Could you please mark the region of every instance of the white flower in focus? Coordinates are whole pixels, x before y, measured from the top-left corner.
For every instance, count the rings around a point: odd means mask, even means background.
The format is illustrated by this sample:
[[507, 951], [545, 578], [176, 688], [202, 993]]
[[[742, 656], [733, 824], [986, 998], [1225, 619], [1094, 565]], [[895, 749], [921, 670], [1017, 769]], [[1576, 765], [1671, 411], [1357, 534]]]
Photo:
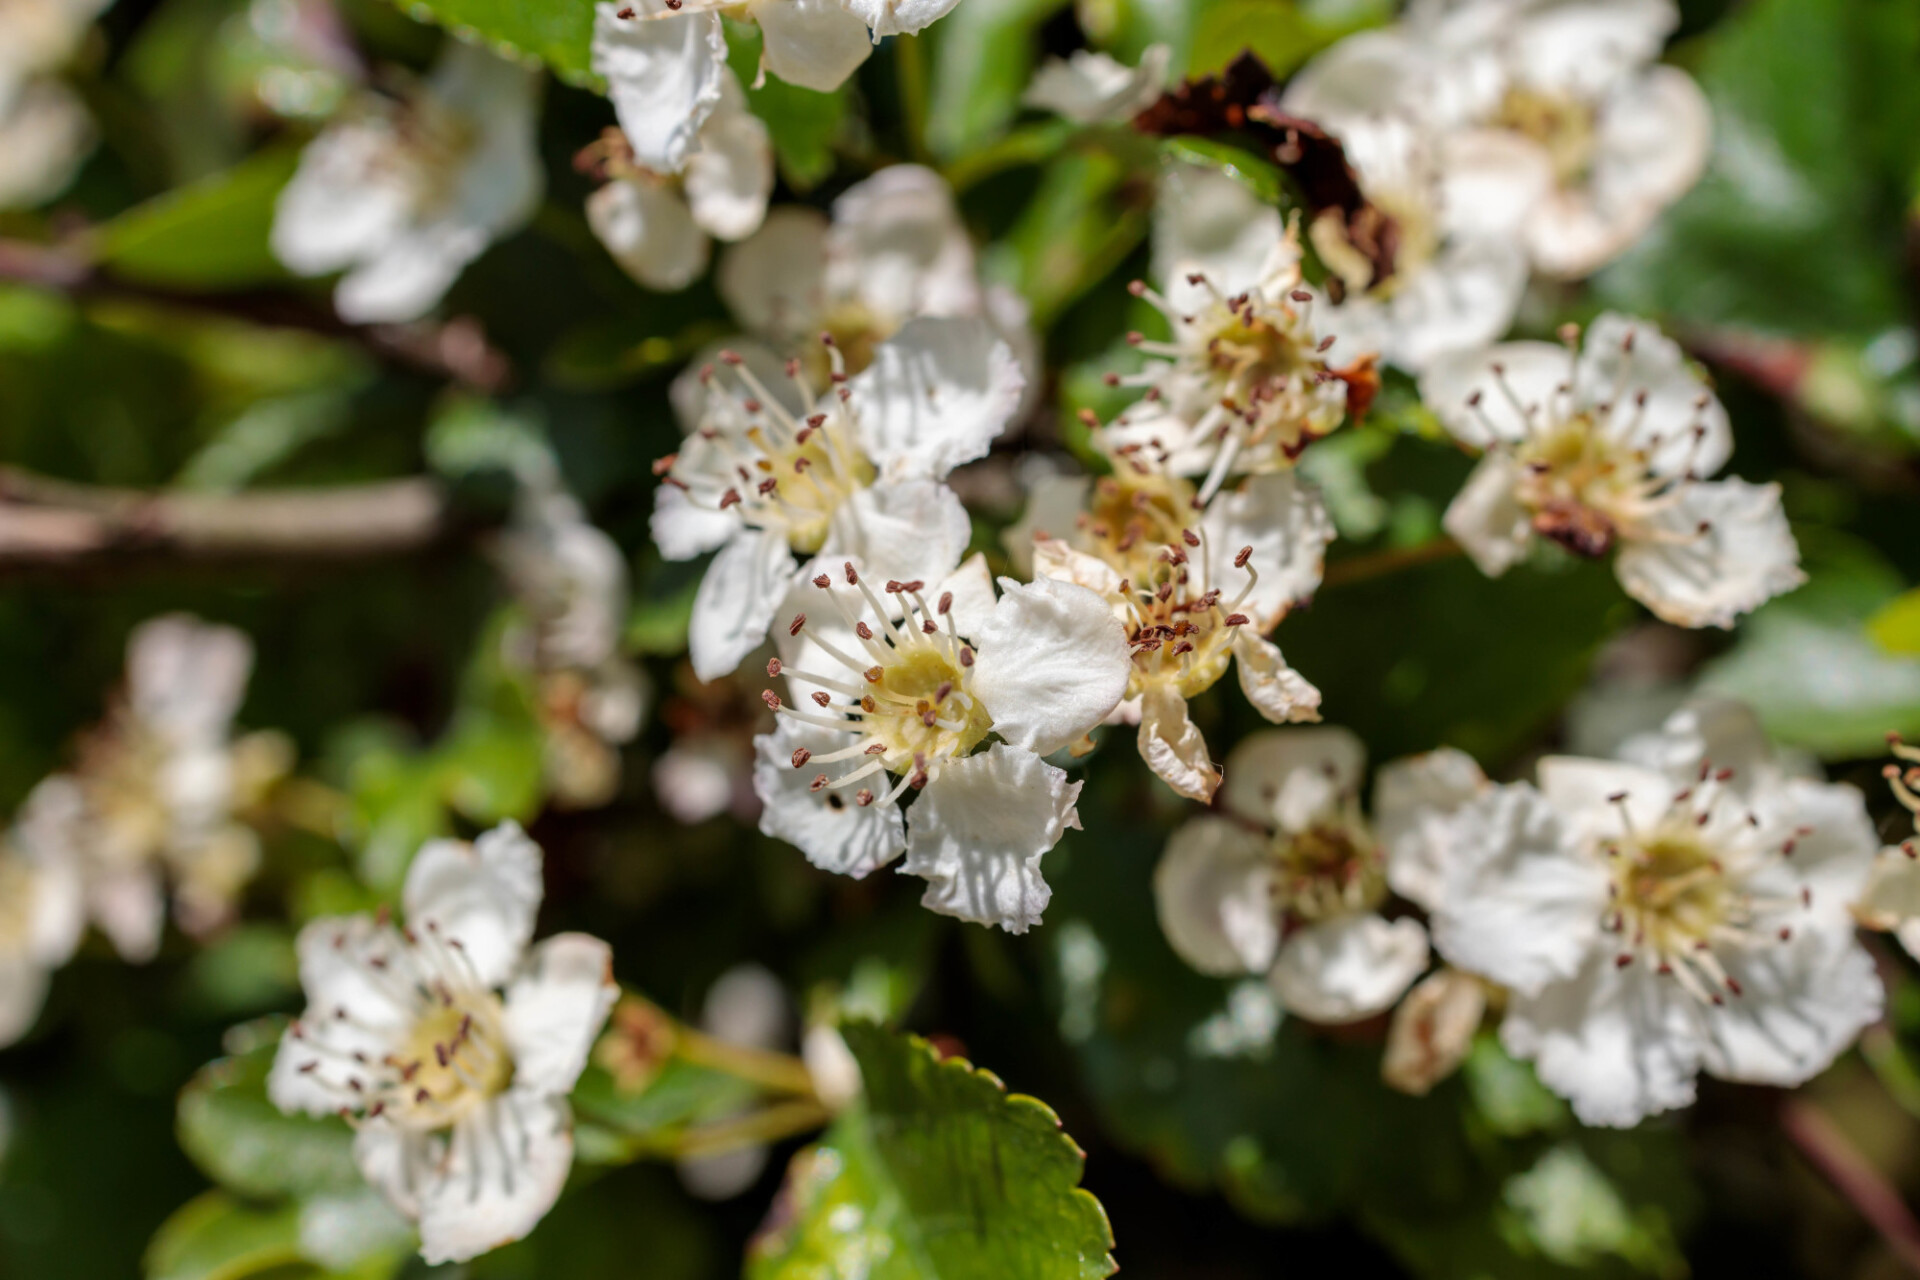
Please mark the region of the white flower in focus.
[[1137, 66], [1130, 68], [1103, 53], [1077, 49], [1067, 59], [1051, 58], [1038, 70], [1023, 98], [1025, 105], [1052, 112], [1079, 124], [1124, 123], [1158, 99], [1164, 90], [1171, 62], [1171, 46], [1155, 43], [1143, 51]]
[[1389, 921], [1378, 912], [1387, 897], [1387, 848], [1362, 813], [1359, 797], [1365, 758], [1361, 741], [1345, 728], [1329, 726], [1260, 732], [1241, 741], [1227, 760], [1224, 799], [1230, 817], [1209, 815], [1191, 820], [1174, 834], [1154, 874], [1155, 898], [1162, 929], [1174, 950], [1193, 967], [1209, 974], [1264, 973], [1283, 1006], [1310, 1021], [1335, 1024], [1364, 1020], [1388, 1009], [1428, 965], [1427, 932], [1412, 918]]
[[831, 334], [851, 373], [863, 372], [877, 348], [915, 317], [977, 317], [987, 320], [1030, 374], [1037, 369], [1036, 339], [1028, 328], [1026, 303], [1009, 288], [983, 284], [974, 247], [945, 179], [928, 167], [900, 164], [886, 167], [845, 191], [832, 205], [831, 217], [797, 206], [776, 209], [757, 233], [725, 253], [716, 276], [716, 286], [735, 318], [750, 335], [784, 355], [799, 355], [816, 388], [825, 388], [827, 371], [816, 339]]
[[[1203, 476], [1199, 498], [1209, 500], [1233, 474], [1287, 470], [1309, 444], [1334, 432], [1348, 416], [1362, 414], [1378, 384], [1372, 353], [1363, 354], [1346, 368], [1332, 368], [1312, 319], [1313, 293], [1302, 286], [1301, 252], [1291, 229], [1270, 243], [1265, 233], [1275, 212], [1254, 202], [1246, 234], [1210, 226], [1205, 257], [1189, 254], [1185, 241], [1197, 219], [1182, 217], [1180, 233], [1157, 237], [1156, 261], [1166, 273], [1164, 293], [1136, 280], [1130, 290], [1164, 314], [1172, 336], [1165, 341], [1130, 333], [1127, 340], [1151, 359], [1143, 371], [1112, 383], [1145, 388], [1143, 396], [1104, 429], [1110, 453], [1123, 446], [1143, 446], [1176, 475]], [[1258, 252], [1258, 269], [1248, 270]]]
[[617, 993], [606, 943], [579, 933], [560, 934], [529, 948], [542, 890], [540, 849], [511, 821], [469, 843], [432, 840], [417, 853], [404, 885], [405, 928], [370, 915], [318, 919], [302, 929], [297, 946], [308, 1009], [281, 1041], [268, 1082], [269, 1096], [282, 1111], [345, 1116], [355, 1125], [354, 1157], [363, 1175], [420, 1228], [422, 1256], [431, 1264], [464, 1260], [526, 1235], [554, 1204], [573, 1161], [569, 1095]]
[[761, 70], [793, 84], [824, 92], [837, 89], [872, 52], [867, 21], [853, 12], [850, 0], [634, 0], [604, 0], [596, 5], [591, 54], [592, 71], [606, 79], [616, 115], [640, 166], [658, 173], [679, 173], [694, 153], [703, 126], [721, 102], [730, 73], [721, 11], [758, 25], [763, 39]]
[[1587, 1124], [1623, 1126], [1693, 1101], [1697, 1073], [1751, 1083], [1793, 1087], [1824, 1069], [1882, 1010], [1882, 988], [1848, 911], [1866, 883], [1878, 841], [1856, 789], [1787, 776], [1771, 758], [1755, 718], [1710, 702], [1677, 712], [1658, 738], [1638, 744], [1634, 754], [1649, 764], [1550, 756], [1538, 766], [1538, 783], [1492, 787], [1462, 807], [1449, 825], [1444, 885], [1432, 911], [1433, 942], [1450, 963], [1510, 988], [1500, 1036], [1510, 1053], [1533, 1062], [1543, 1083], [1569, 1099]]
[[767, 126], [747, 108], [744, 94], [730, 70], [722, 69], [720, 100], [702, 125], [681, 173], [658, 173], [638, 163], [629, 141], [614, 128], [583, 155], [610, 180], [590, 195], [585, 209], [590, 226], [618, 263], [640, 284], [662, 292], [685, 288], [704, 272], [710, 256], [709, 238], [738, 242], [762, 226], [774, 183], [774, 160]]
[[[997, 601], [984, 561], [978, 554], [930, 588], [921, 581], [875, 583], [862, 567], [821, 557], [811, 585], [795, 589], [799, 611], [783, 629], [782, 657], [769, 665], [769, 675], [786, 676], [789, 700], [763, 695], [779, 717], [779, 729], [756, 739], [755, 785], [764, 805], [760, 830], [797, 846], [816, 867], [860, 878], [906, 853], [902, 871], [929, 881], [921, 904], [937, 912], [1022, 933], [1039, 920], [1050, 896], [1038, 864], [1066, 830], [1080, 826], [1074, 805], [1082, 784], [1040, 758], [1076, 741], [1111, 712], [1126, 688], [1129, 667], [1125, 635], [1102, 599], [1078, 586], [1044, 578], [1026, 586], [1003, 577]], [[911, 791], [919, 794], [904, 817], [899, 803]]]
[[299, 168], [279, 198], [270, 242], [276, 255], [290, 270], [309, 277], [345, 271], [334, 293], [335, 306], [343, 319], [360, 324], [416, 320], [434, 307], [468, 264], [494, 241], [525, 224], [538, 205], [544, 178], [535, 142], [538, 76], [477, 47], [451, 40], [431, 76], [401, 103], [364, 102], [322, 132], [304, 151]]
[[57, 776], [41, 781], [29, 795], [10, 830], [0, 834], [0, 1048], [14, 1042], [30, 1029], [42, 1006], [51, 972], [71, 958], [86, 923], [82, 870], [75, 855], [75, 825], [83, 819], [83, 799], [74, 780]]
[[1412, 5], [1401, 25], [1349, 37], [1310, 62], [1288, 86], [1286, 108], [1314, 119], [1351, 143], [1385, 117], [1413, 117], [1440, 131], [1498, 129], [1533, 149], [1551, 173], [1551, 184], [1527, 217], [1522, 234], [1536, 268], [1549, 275], [1574, 279], [1591, 273], [1637, 240], [1663, 209], [1690, 189], [1705, 167], [1712, 123], [1703, 93], [1683, 71], [1654, 63], [1680, 16], [1673, 0], [1468, 0]]
[[1207, 803], [1220, 782], [1203, 737], [1188, 715], [1188, 702], [1221, 680], [1231, 664], [1250, 703], [1274, 724], [1319, 719], [1320, 693], [1287, 664], [1268, 636], [1293, 606], [1311, 597], [1321, 580], [1325, 549], [1335, 532], [1319, 497], [1290, 472], [1257, 475], [1200, 508], [1187, 481], [1143, 462], [1129, 449], [1118, 457], [1114, 474], [1082, 486], [1088, 502], [1065, 537], [1035, 534], [1032, 557], [1036, 575], [1075, 583], [1101, 596], [1126, 631], [1132, 657], [1122, 720], [1139, 723], [1138, 748], [1149, 768], [1181, 794]]
[[1707, 479], [1727, 461], [1733, 442], [1726, 412], [1674, 343], [1649, 322], [1608, 313], [1592, 322], [1579, 349], [1542, 342], [1510, 342], [1476, 354], [1447, 357], [1421, 378], [1421, 395], [1457, 440], [1487, 452], [1445, 514], [1444, 526], [1486, 573], [1498, 576], [1524, 557], [1535, 535], [1551, 539], [1576, 554], [1596, 558], [1617, 547], [1616, 573], [1628, 594], [1674, 625], [1731, 627], [1738, 616], [1803, 583], [1798, 550], [1780, 503], [1779, 486]]
[[1346, 153], [1369, 203], [1394, 219], [1392, 273], [1377, 279], [1374, 261], [1351, 243], [1343, 213], [1325, 211], [1308, 229], [1314, 248], [1343, 286], [1338, 303], [1317, 303], [1316, 324], [1340, 353], [1377, 353], [1381, 359], [1416, 373], [1447, 352], [1481, 347], [1506, 335], [1525, 291], [1529, 266], [1520, 228], [1551, 180], [1545, 162], [1525, 142], [1493, 129], [1437, 135], [1410, 122], [1394, 121], [1349, 137]]
[[610, 537], [590, 523], [576, 500], [553, 478], [524, 485], [512, 521], [499, 543], [498, 557], [512, 591], [529, 615], [529, 633], [508, 635], [508, 651], [533, 673], [538, 686], [539, 709], [546, 731], [547, 777], [558, 804], [573, 808], [595, 807], [611, 801], [620, 779], [620, 747], [636, 737], [652, 696], [644, 672], [625, 657], [619, 645], [628, 607], [628, 572], [625, 557]]
[[666, 460], [651, 525], [654, 541], [667, 559], [687, 559], [719, 548], [697, 592], [688, 634], [692, 667], [702, 681], [724, 676], [765, 639], [776, 609], [795, 578], [795, 556], [856, 557], [883, 577], [936, 578], [958, 561], [971, 533], [966, 511], [942, 481], [955, 466], [985, 455], [1018, 403], [1025, 381], [1009, 349], [983, 321], [921, 318], [877, 349], [870, 367], [848, 380], [838, 347], [828, 347], [832, 389], [817, 398], [796, 359], [781, 374], [753, 367], [761, 361], [730, 353], [702, 371], [704, 412], [678, 454]]

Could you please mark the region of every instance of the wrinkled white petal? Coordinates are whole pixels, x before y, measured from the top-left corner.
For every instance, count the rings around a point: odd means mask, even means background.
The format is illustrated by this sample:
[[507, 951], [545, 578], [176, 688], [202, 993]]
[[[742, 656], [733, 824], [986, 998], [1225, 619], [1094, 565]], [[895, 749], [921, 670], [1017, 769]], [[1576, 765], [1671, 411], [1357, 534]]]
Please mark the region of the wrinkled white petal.
[[[711, 11], [668, 16], [664, 0], [636, 0], [632, 7], [620, 0], [604, 0], [596, 5], [591, 60], [592, 71], [606, 79], [618, 122], [633, 148], [638, 164], [659, 172], [680, 172], [695, 146], [699, 130], [720, 100], [727, 71], [725, 38], [719, 13]], [[629, 6], [636, 17], [623, 20], [616, 15]]]
[[841, 0], [845, 7], [871, 29], [875, 40], [888, 35], [916, 33], [944, 16], [956, 6], [959, 0]]
[[909, 323], [875, 352], [873, 363], [851, 381], [859, 443], [887, 479], [942, 478], [954, 467], [984, 456], [1018, 405], [1025, 379], [1010, 350], [984, 320], [960, 318], [922, 318]]
[[1291, 833], [1304, 832], [1345, 797], [1357, 794], [1365, 769], [1365, 747], [1354, 733], [1340, 725], [1253, 732], [1235, 746], [1225, 762], [1223, 801], [1229, 811], [1260, 826]]
[[754, 786], [763, 806], [758, 826], [762, 833], [795, 845], [814, 867], [859, 879], [899, 857], [907, 846], [905, 824], [897, 804], [858, 805], [847, 788], [810, 789], [818, 769], [792, 767], [795, 750], [805, 748], [819, 755], [846, 746], [850, 737], [783, 718], [776, 732], [755, 737]]
[[1065, 59], [1049, 59], [1035, 74], [1022, 100], [1025, 104], [1083, 124], [1126, 121], [1158, 99], [1166, 82], [1172, 51], [1169, 45], [1155, 43], [1143, 51], [1138, 65], [1130, 68], [1103, 53], [1078, 49]]
[[981, 315], [984, 304], [973, 246], [946, 180], [937, 172], [921, 165], [893, 164], [849, 188], [835, 201], [827, 246], [827, 289], [834, 298], [857, 299], [884, 330], [894, 329], [917, 316]]
[[1470, 129], [1447, 135], [1438, 142], [1437, 168], [1439, 219], [1447, 234], [1474, 240], [1498, 240], [1510, 248], [1521, 249], [1517, 234], [1552, 183], [1551, 167], [1538, 146], [1503, 129]]
[[127, 662], [128, 697], [136, 716], [174, 743], [184, 744], [223, 739], [244, 695], [253, 664], [253, 646], [245, 634], [231, 627], [205, 624], [187, 615], [173, 614], [142, 623], [129, 638]]
[[1646, 394], [1645, 404], [1620, 404], [1607, 420], [1627, 425], [1618, 438], [1649, 452], [1649, 469], [1658, 476], [1712, 475], [1725, 465], [1734, 443], [1727, 413], [1678, 345], [1649, 320], [1608, 312], [1596, 318], [1586, 329], [1575, 375], [1581, 403], [1594, 406]]
[[724, 253], [716, 277], [716, 287], [737, 321], [748, 330], [786, 341], [815, 338], [825, 302], [824, 285], [827, 221], [817, 210], [783, 205], [770, 211], [757, 231]]
[[1253, 547], [1248, 567], [1257, 571], [1258, 581], [1237, 607], [1252, 618], [1255, 631], [1268, 632], [1292, 606], [1311, 598], [1323, 578], [1325, 550], [1336, 535], [1332, 519], [1318, 493], [1291, 471], [1252, 475], [1234, 490], [1220, 494], [1209, 505], [1200, 525], [1211, 560], [1209, 582], [1223, 590], [1224, 602], [1236, 600], [1249, 578], [1232, 564], [1242, 548]]
[[1091, 478], [1081, 475], [1045, 474], [1028, 482], [1028, 501], [1019, 519], [1002, 534], [1002, 542], [1018, 575], [1032, 577], [1036, 540], [1043, 535], [1053, 539], [1066, 539], [1072, 535], [1092, 484]]
[[738, 241], [756, 232], [765, 220], [774, 183], [774, 159], [767, 125], [748, 108], [743, 94], [730, 70], [724, 79], [722, 100], [699, 134], [699, 146], [688, 159], [685, 171], [685, 196], [695, 222], [709, 234], [722, 241]]
[[635, 281], [655, 291], [674, 291], [687, 287], [704, 273], [710, 256], [709, 241], [684, 199], [672, 187], [643, 177], [617, 177], [591, 194], [586, 203], [586, 217], [593, 232], [618, 263]]
[[1495, 451], [1481, 459], [1443, 516], [1442, 526], [1485, 574], [1495, 578], [1525, 559], [1533, 540], [1532, 513], [1518, 500], [1517, 491], [1523, 477], [1522, 468], [1509, 456]]
[[325, 130], [304, 149], [297, 170], [279, 195], [269, 242], [277, 258], [298, 275], [319, 275], [341, 270], [389, 243], [406, 226], [411, 202], [403, 171], [386, 162], [397, 142], [387, 121], [349, 121]]
[[1266, 840], [1234, 822], [1209, 816], [1193, 819], [1174, 832], [1156, 868], [1153, 884], [1159, 923], [1170, 946], [1187, 963], [1201, 972], [1218, 975], [1265, 972], [1279, 948], [1279, 925], [1274, 898], [1274, 869]]
[[446, 1175], [430, 1179], [421, 1190], [419, 1221], [422, 1257], [429, 1265], [466, 1260], [526, 1236], [554, 1205], [564, 1184], [573, 1160], [572, 1117], [565, 1098], [538, 1095], [516, 1087], [472, 1113], [453, 1129], [448, 1147]]
[[1491, 785], [1473, 758], [1455, 748], [1442, 748], [1425, 754], [1391, 762], [1381, 768], [1376, 778], [1373, 800], [1374, 829], [1386, 852], [1388, 883], [1396, 893], [1432, 911], [1443, 893], [1449, 847], [1448, 821], [1456, 811]]
[[973, 637], [979, 647], [971, 686], [992, 716], [994, 730], [1009, 743], [1045, 755], [1072, 743], [1107, 717], [1125, 693], [1132, 665], [1125, 633], [1103, 598], [1084, 588], [1047, 577], [1026, 585], [1002, 577], [1000, 602]]
[[532, 948], [506, 988], [504, 1002], [504, 1032], [514, 1062], [514, 1086], [545, 1094], [564, 1095], [571, 1092], [597, 1036], [619, 992], [611, 971], [612, 950], [604, 941], [579, 933], [564, 933], [548, 938]]
[[1492, 788], [1465, 804], [1450, 823], [1444, 891], [1432, 919], [1434, 945], [1450, 963], [1528, 994], [1572, 974], [1599, 946], [1599, 926], [1607, 901], [1608, 879], [1603, 868], [1570, 851], [1568, 834], [1555, 808], [1533, 787], [1520, 784]]
[[425, 226], [407, 228], [347, 272], [335, 289], [334, 305], [342, 320], [355, 324], [404, 323], [422, 317], [438, 303], [466, 266], [486, 249], [488, 237], [480, 228], [450, 223], [437, 223]]
[[1209, 804], [1222, 776], [1210, 758], [1203, 735], [1189, 718], [1186, 701], [1174, 690], [1157, 683], [1148, 687], [1140, 697], [1138, 749], [1148, 767], [1179, 794]]
[[1237, 675], [1243, 694], [1268, 722], [1279, 724], [1319, 720], [1320, 691], [1286, 663], [1278, 647], [1261, 637], [1249, 627], [1241, 627], [1235, 633], [1232, 644]]
[[778, 606], [791, 586], [796, 571], [786, 539], [774, 532], [743, 527], [722, 549], [709, 566], [696, 593], [689, 623], [689, 659], [696, 675], [708, 683], [732, 672], [746, 655], [764, 643]]
[[1660, 771], [1681, 784], [1688, 783], [1703, 761], [1710, 761], [1716, 770], [1729, 769], [1735, 771], [1734, 783], [1744, 789], [1756, 782], [1770, 786], [1780, 772], [1763, 725], [1752, 708], [1733, 699], [1709, 694], [1693, 697], [1665, 718], [1657, 730], [1633, 735], [1622, 742], [1614, 753], [1621, 761]]
[[1457, 440], [1472, 447], [1483, 448], [1500, 440], [1518, 442], [1528, 435], [1528, 411], [1539, 412], [1554, 402], [1558, 388], [1571, 380], [1572, 368], [1567, 350], [1550, 342], [1509, 342], [1483, 351], [1462, 353], [1439, 359], [1419, 377], [1421, 398]]
[[1335, 1025], [1365, 1019], [1388, 1009], [1427, 966], [1429, 954], [1426, 932], [1417, 921], [1405, 918], [1391, 922], [1369, 912], [1312, 924], [1288, 936], [1268, 979], [1286, 1009], [1311, 1021]]
[[527, 948], [543, 894], [541, 849], [510, 819], [472, 841], [434, 840], [422, 846], [410, 866], [402, 895], [408, 927], [431, 932], [441, 940], [456, 941], [481, 984], [492, 988], [504, 982]]
[[971, 522], [958, 496], [944, 484], [929, 478], [880, 483], [854, 492], [834, 513], [822, 559], [843, 555], [853, 558], [873, 579], [936, 580], [960, 560], [971, 537]]
[[1255, 286], [1275, 249], [1283, 243], [1283, 226], [1279, 211], [1259, 198], [1247, 185], [1215, 169], [1196, 166], [1172, 166], [1163, 174], [1152, 226], [1152, 274], [1176, 306], [1186, 306], [1191, 289], [1183, 279], [1190, 272], [1204, 273], [1222, 293], [1230, 294]]
[[873, 51], [864, 20], [848, 12], [840, 0], [750, 0], [746, 8], [761, 29], [764, 38], [762, 64], [764, 70], [792, 84], [822, 92], [831, 92], [845, 82]]
[[1872, 958], [1844, 926], [1836, 931], [1805, 931], [1793, 943], [1729, 952], [1723, 959], [1730, 977], [1740, 984], [1742, 993], [1709, 1010], [1703, 1057], [1705, 1069], [1718, 1078], [1783, 1087], [1799, 1085], [1820, 1073], [1883, 1013], [1884, 995]]
[[1057, 844], [1066, 829], [1080, 827], [1075, 803], [1083, 785], [1029, 751], [997, 742], [984, 752], [947, 764], [911, 808], [906, 857], [900, 872], [921, 876], [929, 881], [921, 905], [943, 914], [1021, 934], [1039, 921], [1052, 893], [1039, 872], [1042, 856]]
[[1585, 98], [1599, 94], [1634, 69], [1657, 58], [1666, 38], [1679, 23], [1680, 15], [1674, 0], [1563, 0], [1559, 3], [1535, 6], [1512, 34], [1512, 64], [1519, 78], [1535, 87]]
[[1614, 568], [1624, 589], [1663, 620], [1678, 626], [1731, 628], [1742, 614], [1805, 583], [1797, 545], [1784, 513], [1778, 484], [1756, 485], [1732, 478], [1686, 484], [1672, 504], [1661, 509], [1651, 522], [1655, 537], [1624, 539]]
[[[1880, 850], [1871, 865], [1870, 874], [1852, 904], [1863, 925], [1876, 930], [1894, 930], [1908, 922], [1920, 920], [1920, 860], [1899, 847], [1890, 846]], [[1901, 942], [1905, 945], [1906, 933], [1901, 933]]]

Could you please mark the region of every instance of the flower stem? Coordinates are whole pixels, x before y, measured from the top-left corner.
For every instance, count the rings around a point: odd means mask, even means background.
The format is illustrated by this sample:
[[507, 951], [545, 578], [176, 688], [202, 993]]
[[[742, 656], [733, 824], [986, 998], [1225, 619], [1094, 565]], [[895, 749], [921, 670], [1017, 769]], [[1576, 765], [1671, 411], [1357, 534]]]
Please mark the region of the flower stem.
[[789, 1055], [730, 1044], [688, 1027], [682, 1026], [675, 1031], [674, 1054], [683, 1060], [740, 1078], [777, 1092], [795, 1094], [807, 1100], [814, 1100], [812, 1076], [802, 1061]]
[[687, 1130], [675, 1141], [673, 1154], [680, 1157], [711, 1156], [745, 1147], [775, 1142], [823, 1127], [832, 1119], [832, 1113], [816, 1100], [797, 1100], [775, 1104], [763, 1109]]
[[1920, 1273], [1920, 1223], [1894, 1186], [1862, 1154], [1824, 1111], [1803, 1098], [1788, 1096], [1782, 1103], [1778, 1117], [1782, 1130], [1804, 1158], [1860, 1213], [1907, 1268]]
[[1399, 571], [1451, 558], [1462, 553], [1462, 548], [1449, 537], [1441, 537], [1413, 547], [1397, 548], [1352, 557], [1334, 562], [1327, 567], [1323, 580], [1324, 587], [1348, 585], [1390, 575]]
[[925, 135], [928, 116], [928, 99], [929, 89], [925, 51], [922, 36], [903, 34], [893, 37], [895, 70], [901, 114], [909, 156], [916, 161], [924, 163], [929, 157]]

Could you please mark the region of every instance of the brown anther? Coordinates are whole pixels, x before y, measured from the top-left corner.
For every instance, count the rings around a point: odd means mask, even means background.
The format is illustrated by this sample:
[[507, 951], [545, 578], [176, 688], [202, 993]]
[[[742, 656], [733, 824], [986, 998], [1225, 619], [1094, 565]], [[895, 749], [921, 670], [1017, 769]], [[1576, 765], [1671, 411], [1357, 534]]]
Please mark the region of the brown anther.
[[767, 664], [766, 671], [769, 678], [776, 678], [781, 674], [783, 667], [781, 660], [776, 657], [770, 658]]
[[812, 582], [817, 588], [826, 589], [832, 586], [830, 577], [827, 574], [823, 573], [813, 577]]
[[936, 690], [933, 697], [933, 702], [937, 705], [943, 702], [952, 692], [954, 687], [952, 681], [943, 681]]
[[922, 633], [931, 635], [938, 633], [938, 626], [930, 619], [924, 619], [921, 624]]
[[1134, 297], [1138, 298], [1143, 296], [1147, 292], [1147, 287], [1142, 280], [1136, 279], [1129, 282], [1127, 286], [1127, 291]]
[[875, 798], [874, 793], [868, 789], [862, 788], [855, 795], [856, 804], [863, 808], [873, 805]]
[[817, 792], [826, 788], [829, 784], [830, 779], [826, 773], [817, 774], [811, 782], [809, 788], [811, 792]]
[[1235, 613], [1228, 616], [1224, 621], [1224, 625], [1230, 627], [1249, 625], [1251, 620], [1247, 615], [1240, 613]]
[[825, 691], [814, 691], [810, 696], [812, 700], [817, 705], [823, 708], [830, 706], [831, 698]]
[[874, 633], [868, 624], [863, 621], [858, 621], [855, 626], [855, 630], [858, 637], [863, 640], [871, 640]]
[[738, 353], [730, 349], [724, 349], [718, 353], [718, 359], [723, 363], [733, 367], [737, 367], [743, 364], [743, 359]]
[[742, 496], [736, 489], [730, 488], [724, 492], [719, 501], [719, 508], [724, 511], [731, 506], [743, 502]]
[[778, 695], [769, 690], [762, 690], [761, 695], [762, 700], [768, 709], [776, 712], [782, 708], [782, 704]]
[[937, 603], [936, 613], [943, 616], [949, 612], [953, 601], [953, 593], [949, 591], [942, 593]]
[[870, 683], [879, 683], [884, 675], [884, 668], [878, 664], [867, 669], [862, 673], [865, 680]]
[[804, 613], [798, 613], [792, 620], [789, 626], [789, 636], [797, 636], [805, 626], [808, 616]]
[[1245, 568], [1253, 553], [1253, 547], [1249, 545], [1242, 548], [1237, 554], [1233, 563], [1235, 568]]
[[849, 585], [858, 585], [859, 579], [855, 569], [851, 562], [847, 561], [843, 565], [844, 576]]
[[651, 472], [656, 477], [666, 474], [678, 460], [678, 453], [671, 453], [655, 460], [651, 465]]
[[960, 662], [963, 667], [970, 667], [974, 665], [974, 654], [971, 648], [963, 645], [959, 656]]

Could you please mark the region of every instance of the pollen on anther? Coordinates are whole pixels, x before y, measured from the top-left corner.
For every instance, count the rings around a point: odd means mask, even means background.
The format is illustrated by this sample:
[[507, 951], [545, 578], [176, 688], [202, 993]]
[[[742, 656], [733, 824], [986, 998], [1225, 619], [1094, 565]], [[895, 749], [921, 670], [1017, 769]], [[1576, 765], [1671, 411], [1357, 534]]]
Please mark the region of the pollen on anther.
[[804, 627], [808, 616], [803, 612], [795, 615], [789, 626], [789, 636], [797, 636]]
[[827, 574], [823, 573], [812, 578], [812, 584], [821, 589], [828, 589], [832, 585], [830, 577]]
[[829, 695], [823, 691], [814, 691], [810, 696], [817, 705], [824, 708], [829, 706], [831, 700]]
[[761, 695], [763, 702], [769, 710], [780, 711], [782, 704], [778, 695], [769, 690], [762, 690]]
[[783, 667], [780, 659], [776, 657], [769, 659], [766, 669], [767, 675], [771, 678], [777, 677], [781, 674]]
[[1253, 547], [1249, 545], [1242, 548], [1236, 556], [1233, 563], [1235, 568], [1245, 568], [1253, 553]]

